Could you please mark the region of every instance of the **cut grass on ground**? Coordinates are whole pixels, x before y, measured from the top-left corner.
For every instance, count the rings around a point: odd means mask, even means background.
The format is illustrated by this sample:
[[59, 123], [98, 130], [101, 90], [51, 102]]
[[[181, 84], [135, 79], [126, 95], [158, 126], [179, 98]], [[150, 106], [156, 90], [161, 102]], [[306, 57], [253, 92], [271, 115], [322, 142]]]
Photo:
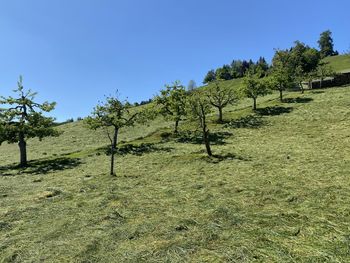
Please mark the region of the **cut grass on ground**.
[[251, 100], [245, 100], [225, 110], [225, 125], [215, 124], [215, 111], [210, 118], [210, 129], [217, 143], [211, 147], [218, 158], [209, 159], [193, 133], [183, 130], [194, 126], [190, 123], [182, 123], [180, 138], [166, 136], [172, 125], [159, 119], [145, 127], [137, 127], [121, 132], [125, 152], [117, 157], [117, 177], [108, 176], [109, 158], [101, 151], [108, 143], [102, 133], [85, 129], [81, 122], [60, 126], [65, 132], [61, 137], [45, 139], [42, 143], [32, 140], [28, 143], [31, 166], [24, 170], [14, 169], [13, 164], [18, 159], [17, 145], [1, 145], [0, 151], [0, 262], [289, 262], [350, 262], [350, 230], [350, 164], [349, 107], [350, 87], [305, 92], [304, 96], [296, 92], [286, 94], [287, 102], [279, 104], [276, 93], [258, 100], [259, 112], [251, 112]]

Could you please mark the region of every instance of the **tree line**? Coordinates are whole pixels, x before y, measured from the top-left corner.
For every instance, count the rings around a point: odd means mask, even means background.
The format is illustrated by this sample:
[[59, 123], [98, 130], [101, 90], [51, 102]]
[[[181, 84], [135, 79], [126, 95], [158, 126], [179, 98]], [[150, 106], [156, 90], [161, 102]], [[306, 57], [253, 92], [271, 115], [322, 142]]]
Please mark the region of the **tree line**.
[[[271, 72], [271, 66], [266, 61], [264, 57], [260, 57], [256, 63], [251, 60], [233, 60], [230, 65], [226, 64], [220, 67], [215, 70], [213, 69], [209, 71], [204, 78], [203, 83], [207, 84], [213, 81], [220, 80], [228, 80], [240, 78], [244, 77], [248, 71], [258, 71], [262, 74], [267, 75]], [[338, 55], [338, 51], [334, 51], [334, 46], [331, 31], [328, 30], [321, 33], [318, 42], [319, 50], [312, 48], [312, 49], [307, 46], [304, 45], [304, 47], [299, 46], [299, 48], [303, 48], [307, 47], [309, 52], [314, 53], [308, 55], [315, 55], [317, 52], [317, 56], [321, 59], [330, 56]], [[302, 42], [296, 41], [297, 44]], [[303, 68], [304, 71], [309, 69]]]

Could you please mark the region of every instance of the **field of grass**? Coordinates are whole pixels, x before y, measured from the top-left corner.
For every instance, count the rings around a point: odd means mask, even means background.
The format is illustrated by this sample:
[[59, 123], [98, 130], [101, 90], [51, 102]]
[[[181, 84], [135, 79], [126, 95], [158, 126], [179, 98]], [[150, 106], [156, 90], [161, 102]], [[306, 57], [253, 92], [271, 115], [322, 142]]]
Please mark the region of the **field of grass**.
[[250, 99], [225, 109], [224, 117], [227, 122], [222, 125], [214, 123], [215, 111], [211, 117], [210, 129], [213, 136], [212, 150], [216, 157], [211, 159], [207, 158], [196, 134], [184, 131], [195, 124], [182, 123], [182, 131], [178, 137], [167, 136], [173, 124], [159, 118], [145, 126], [138, 126], [122, 131], [122, 155], [117, 156], [117, 177], [109, 177], [109, 158], [103, 153], [108, 141], [101, 131], [94, 132], [85, 128], [82, 121], [59, 126], [65, 133], [60, 137], [28, 142], [29, 157], [32, 161], [29, 168], [22, 170], [13, 167], [18, 158], [17, 145], [0, 145], [0, 262], [350, 262], [350, 156], [349, 152], [350, 142], [350, 87], [298, 93], [286, 93], [286, 102], [280, 104], [275, 93], [258, 100], [259, 111], [252, 113]]
[[349, 72], [350, 70], [350, 55], [340, 55], [338, 56], [334, 56], [325, 58], [324, 60], [325, 62], [329, 62], [333, 69], [337, 72]]

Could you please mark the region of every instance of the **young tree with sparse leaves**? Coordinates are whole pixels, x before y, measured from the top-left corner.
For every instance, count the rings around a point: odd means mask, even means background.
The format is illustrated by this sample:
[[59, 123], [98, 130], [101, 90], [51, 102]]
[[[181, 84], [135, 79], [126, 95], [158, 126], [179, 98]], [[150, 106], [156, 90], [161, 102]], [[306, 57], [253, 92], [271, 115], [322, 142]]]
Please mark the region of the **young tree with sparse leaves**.
[[259, 76], [252, 74], [248, 72], [244, 78], [243, 81], [243, 85], [241, 85], [239, 90], [242, 95], [249, 98], [253, 99], [253, 110], [257, 110], [257, 99], [258, 97], [267, 95], [270, 92], [267, 84], [265, 78], [259, 78]]
[[181, 85], [179, 81], [175, 81], [172, 85], [166, 85], [165, 89], [160, 91], [160, 95], [155, 98], [155, 103], [157, 107], [159, 112], [166, 118], [175, 122], [174, 129], [174, 134], [178, 133], [178, 129], [179, 123], [186, 115], [186, 99], [187, 97], [185, 88]]
[[40, 140], [49, 136], [57, 136], [60, 134], [57, 130], [53, 128], [54, 124], [54, 118], [44, 116], [42, 112], [49, 112], [53, 110], [56, 104], [55, 102], [49, 103], [50, 102], [38, 103], [33, 100], [37, 94], [31, 90], [25, 91], [22, 82], [22, 77], [20, 76], [17, 89], [13, 91], [17, 93], [17, 97], [1, 97], [0, 102], [3, 106], [0, 110], [0, 144], [6, 141], [9, 143], [18, 143], [20, 154], [20, 167], [26, 167], [28, 163], [27, 158], [27, 139], [36, 137]]
[[334, 76], [335, 73], [331, 66], [327, 63], [322, 62], [322, 63], [319, 64], [315, 72], [315, 75], [319, 78], [320, 84], [320, 88], [322, 88], [322, 84], [324, 80], [326, 77], [330, 77]]
[[140, 113], [131, 110], [131, 104], [126, 101], [125, 102], [121, 101], [116, 97], [109, 96], [104, 103], [101, 103], [94, 108], [92, 115], [88, 117], [85, 121], [90, 128], [95, 130], [100, 128], [104, 129], [108, 138], [110, 142], [111, 159], [110, 168], [110, 175], [115, 175], [114, 169], [115, 155], [117, 149], [118, 137], [119, 132], [121, 128], [134, 125], [136, 118]]
[[188, 113], [192, 118], [198, 122], [201, 129], [202, 130], [203, 142], [205, 145], [208, 156], [211, 157], [212, 155], [210, 144], [209, 129], [208, 130], [206, 115], [210, 113], [212, 108], [209, 100], [207, 96], [204, 96], [198, 92], [192, 93], [188, 100]]
[[237, 98], [233, 89], [228, 87], [229, 88], [225, 88], [217, 82], [215, 82], [213, 87], [209, 89], [207, 94], [209, 101], [211, 105], [218, 109], [218, 122], [221, 123], [223, 122], [223, 108], [224, 108], [230, 104], [233, 104], [237, 99]]

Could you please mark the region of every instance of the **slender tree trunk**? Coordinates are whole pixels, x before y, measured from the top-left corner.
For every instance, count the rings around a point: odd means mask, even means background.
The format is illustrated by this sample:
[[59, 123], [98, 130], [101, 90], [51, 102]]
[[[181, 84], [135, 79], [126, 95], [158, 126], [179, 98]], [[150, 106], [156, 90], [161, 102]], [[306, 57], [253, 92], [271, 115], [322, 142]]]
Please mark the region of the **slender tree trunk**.
[[207, 130], [206, 121], [206, 117], [205, 112], [202, 104], [201, 106], [201, 118], [202, 116], [201, 124], [203, 132], [203, 139], [206, 149], [208, 156], [210, 157], [212, 156], [212, 152], [210, 147], [209, 134], [209, 130]]
[[203, 136], [206, 149], [208, 156], [211, 157], [212, 155], [211, 147], [210, 146], [209, 136], [209, 132], [210, 131], [206, 130], [206, 128], [203, 128]]
[[23, 132], [20, 132], [19, 137], [19, 141], [18, 145], [20, 150], [20, 167], [26, 167], [27, 165], [27, 156], [26, 143], [25, 138]]
[[321, 77], [320, 82], [320, 88], [322, 88], [322, 84], [323, 80]]
[[110, 175], [115, 175], [114, 169], [115, 155], [116, 150], [117, 146], [118, 132], [119, 129], [115, 127], [114, 132], [113, 140], [111, 146], [111, 160]]
[[175, 123], [174, 133], [177, 134], [178, 132], [178, 130], [179, 120], [176, 120]]
[[298, 84], [300, 85], [301, 93], [304, 94], [304, 90], [303, 83], [301, 82]]
[[218, 108], [219, 112], [218, 121], [219, 123], [223, 123], [223, 117], [222, 108], [220, 107]]
[[281, 89], [279, 90], [280, 96], [280, 101], [283, 102], [283, 90]]
[[257, 109], [257, 105], [256, 100], [258, 99], [254, 98], [253, 99], [253, 110], [256, 110]]

